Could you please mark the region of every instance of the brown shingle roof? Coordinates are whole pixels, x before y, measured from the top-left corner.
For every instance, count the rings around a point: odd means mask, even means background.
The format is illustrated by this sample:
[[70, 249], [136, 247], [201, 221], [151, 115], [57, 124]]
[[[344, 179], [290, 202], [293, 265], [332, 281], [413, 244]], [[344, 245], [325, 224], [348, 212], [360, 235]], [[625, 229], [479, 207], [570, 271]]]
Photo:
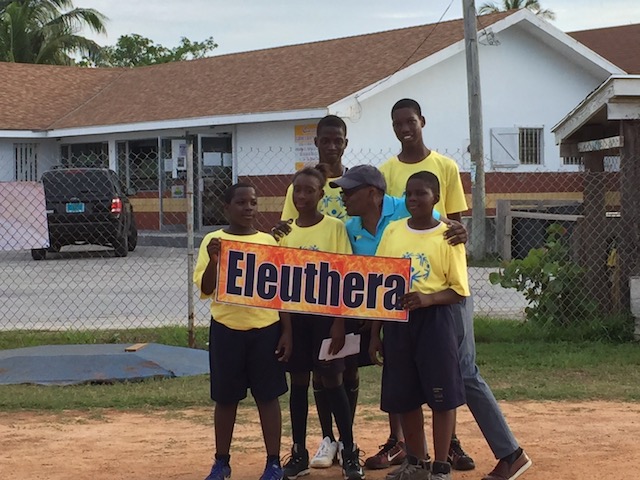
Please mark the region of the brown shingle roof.
[[77, 108], [99, 93], [105, 87], [122, 73], [123, 69], [89, 69], [72, 67], [6, 63], [0, 63], [0, 129], [17, 130], [41, 130], [46, 129], [59, 118]]
[[592, 50], [627, 72], [631, 74], [640, 74], [640, 24], [627, 25], [589, 30], [570, 32], [569, 35]]
[[[393, 73], [405, 63], [409, 65], [451, 45], [464, 38], [462, 19], [435, 24], [311, 43], [212, 57], [199, 60], [132, 69], [114, 81], [85, 107], [52, 124], [53, 128], [112, 124], [234, 114], [256, 113], [317, 108], [322, 108]], [[483, 25], [491, 24], [511, 14], [502, 13], [485, 17]], [[428, 41], [420, 45], [428, 35]]]

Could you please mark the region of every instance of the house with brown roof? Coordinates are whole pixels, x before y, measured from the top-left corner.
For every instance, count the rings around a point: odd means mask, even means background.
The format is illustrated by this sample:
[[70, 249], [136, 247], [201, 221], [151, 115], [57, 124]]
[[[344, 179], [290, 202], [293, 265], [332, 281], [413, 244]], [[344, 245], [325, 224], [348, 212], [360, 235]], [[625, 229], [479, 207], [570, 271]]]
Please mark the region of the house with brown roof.
[[[131, 69], [101, 69], [0, 63], [0, 180], [37, 180], [42, 172], [58, 164], [108, 166], [118, 172], [127, 188], [136, 191], [133, 200], [139, 227], [172, 229], [172, 225], [184, 225], [184, 193], [186, 158], [193, 148], [196, 178], [196, 223], [198, 227], [221, 223], [220, 192], [238, 178], [250, 177], [258, 187], [262, 209], [270, 221], [277, 216], [290, 175], [300, 164], [314, 160], [313, 138], [316, 121], [328, 113], [339, 115], [348, 123], [350, 148], [345, 155], [346, 164], [379, 163], [399, 149], [390, 123], [390, 108], [399, 98], [410, 97], [420, 101], [426, 118], [425, 141], [432, 148], [451, 155], [460, 165], [466, 188], [470, 187], [468, 116], [463, 21], [459, 20], [337, 39]], [[617, 53], [623, 45], [612, 32], [566, 34], [526, 10], [478, 16], [479, 46], [487, 171], [494, 175], [494, 187], [504, 194], [504, 178], [512, 178], [507, 193], [517, 194], [544, 190], [540, 178], [580, 169], [575, 158], [562, 159], [549, 129], [577, 103], [612, 74], [635, 73], [633, 59]], [[492, 180], [487, 177], [488, 205], [492, 209]], [[607, 49], [598, 38], [609, 38]]]

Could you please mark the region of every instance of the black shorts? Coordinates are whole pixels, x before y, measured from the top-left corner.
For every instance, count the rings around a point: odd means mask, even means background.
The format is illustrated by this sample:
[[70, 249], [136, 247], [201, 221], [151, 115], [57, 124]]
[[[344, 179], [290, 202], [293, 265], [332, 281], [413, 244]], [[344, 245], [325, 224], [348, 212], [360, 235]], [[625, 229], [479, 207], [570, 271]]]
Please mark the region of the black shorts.
[[247, 397], [247, 391], [249, 387], [254, 398], [259, 401], [270, 401], [286, 393], [288, 388], [283, 363], [278, 361], [275, 353], [280, 337], [280, 323], [277, 322], [267, 327], [243, 331], [231, 329], [212, 319], [209, 334], [209, 352], [211, 399], [222, 404], [236, 403]]
[[361, 367], [373, 365], [368, 352], [371, 335], [371, 331], [370, 327], [372, 322], [368, 320], [346, 319], [345, 329], [347, 334], [352, 333], [360, 335], [360, 349], [359, 353], [345, 357], [345, 364], [347, 369], [351, 369]]
[[294, 373], [315, 372], [321, 375], [325, 374], [330, 375], [342, 373], [345, 368], [344, 358], [323, 361], [319, 360], [319, 356], [321, 344], [324, 339], [331, 338], [330, 331], [334, 318], [325, 316], [291, 313], [293, 350], [291, 356], [285, 365], [287, 372]]
[[457, 340], [452, 312], [453, 307], [449, 305], [438, 305], [426, 308], [421, 308], [410, 312], [408, 323], [392, 322], [385, 322], [383, 328], [383, 346], [384, 358], [382, 378], [381, 410], [391, 413], [405, 413], [416, 409], [426, 403], [432, 410], [439, 411], [455, 409], [465, 403], [465, 391], [459, 364]]

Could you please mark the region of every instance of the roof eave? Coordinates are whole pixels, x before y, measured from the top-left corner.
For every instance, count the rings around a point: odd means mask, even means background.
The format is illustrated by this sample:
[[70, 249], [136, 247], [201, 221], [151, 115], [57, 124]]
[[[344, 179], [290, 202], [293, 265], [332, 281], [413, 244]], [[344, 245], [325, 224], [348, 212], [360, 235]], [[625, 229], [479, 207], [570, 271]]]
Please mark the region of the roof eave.
[[579, 130], [582, 126], [586, 124], [593, 115], [598, 112], [612, 100], [620, 101], [626, 97], [634, 99], [640, 97], [640, 75], [612, 75], [581, 102], [559, 122], [551, 129], [555, 136], [556, 144], [559, 144]]
[[308, 119], [321, 118], [328, 112], [326, 108], [308, 109], [285, 111], [214, 116], [180, 119], [170, 119], [157, 121], [81, 127], [55, 128], [47, 131], [45, 137], [56, 138], [123, 133], [177, 129], [184, 129], [222, 125], [231, 125]]

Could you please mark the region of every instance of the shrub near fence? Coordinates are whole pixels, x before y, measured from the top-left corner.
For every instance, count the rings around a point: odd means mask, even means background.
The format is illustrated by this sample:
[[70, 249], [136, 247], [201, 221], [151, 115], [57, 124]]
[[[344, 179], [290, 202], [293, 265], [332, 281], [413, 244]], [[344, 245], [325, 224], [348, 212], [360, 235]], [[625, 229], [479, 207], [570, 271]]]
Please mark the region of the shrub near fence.
[[[65, 246], [58, 252], [50, 252], [42, 263], [32, 260], [29, 250], [0, 251], [0, 330], [39, 330], [70, 330], [154, 328], [188, 324], [188, 253], [186, 247], [186, 171], [167, 168], [166, 159], [172, 146], [163, 144], [167, 150], [159, 156], [152, 150], [140, 148], [137, 152], [119, 152], [116, 168], [123, 192], [130, 197], [138, 227], [138, 246], [126, 257], [116, 258], [109, 246]], [[487, 159], [486, 189], [487, 247], [485, 258], [470, 261], [469, 275], [475, 298], [476, 315], [506, 318], [523, 319], [528, 300], [522, 293], [489, 281], [490, 273], [497, 273], [504, 257], [526, 257], [532, 248], [545, 248], [545, 230], [555, 219], [512, 217], [509, 225], [500, 219], [499, 200], [566, 203], [577, 206], [573, 213], [555, 213], [572, 225], [567, 241], [568, 254], [583, 273], [580, 280], [570, 280], [581, 298], [596, 299], [600, 318], [621, 311], [622, 303], [608, 300], [616, 299], [616, 246], [619, 234], [611, 226], [619, 212], [619, 191], [615, 160], [599, 176], [574, 168], [571, 172], [559, 173], [528, 166], [528, 173], [494, 168]], [[256, 185], [261, 213], [258, 222], [261, 229], [268, 229], [279, 217], [287, 187], [300, 156], [294, 149], [270, 148], [239, 150], [233, 154], [233, 163], [221, 153], [219, 163], [194, 161], [194, 184], [195, 240], [196, 249], [203, 235], [224, 223], [220, 196], [227, 186], [238, 180], [246, 180]], [[347, 167], [364, 163], [378, 165], [395, 152], [348, 151], [343, 159]], [[445, 152], [459, 163], [469, 206], [471, 202], [471, 167], [467, 155], [460, 152]], [[588, 215], [584, 208], [585, 195], [593, 186], [594, 181], [603, 193], [598, 216]], [[64, 159], [67, 166], [109, 166], [106, 156], [72, 157]], [[209, 318], [207, 305], [194, 295], [195, 326], [207, 326]], [[583, 314], [569, 314], [566, 323], [581, 322]], [[61, 163], [56, 157], [40, 165]], [[470, 231], [470, 242], [474, 243], [474, 233]], [[465, 212], [465, 221], [472, 212]]]

